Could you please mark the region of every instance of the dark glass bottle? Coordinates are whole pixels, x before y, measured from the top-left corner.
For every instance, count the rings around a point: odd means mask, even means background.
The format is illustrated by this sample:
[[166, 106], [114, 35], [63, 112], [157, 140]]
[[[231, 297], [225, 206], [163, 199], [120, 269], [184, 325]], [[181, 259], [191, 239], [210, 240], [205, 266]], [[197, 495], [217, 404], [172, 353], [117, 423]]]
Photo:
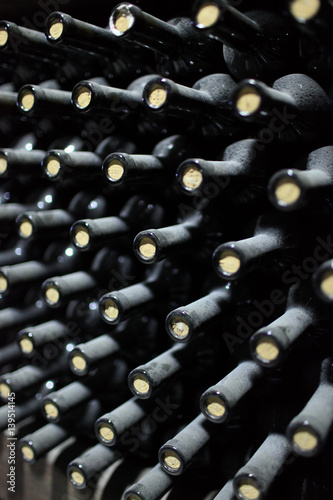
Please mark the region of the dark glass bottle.
[[306, 457], [311, 457], [316, 455], [322, 451], [326, 443], [333, 424], [332, 413], [328, 410], [332, 407], [333, 397], [332, 372], [332, 358], [328, 358], [323, 361], [321, 368], [320, 384], [311, 398], [303, 409], [290, 423], [287, 429], [287, 435], [294, 452], [298, 455]]
[[237, 87], [236, 84], [228, 74], [212, 74], [198, 80], [193, 86], [193, 88], [178, 84], [169, 79], [161, 77], [153, 77], [147, 82], [143, 92], [143, 97], [146, 107], [155, 114], [159, 113], [189, 120], [194, 121], [193, 125], [195, 131], [202, 131], [205, 136], [212, 137], [212, 135], [220, 137], [226, 136], [227, 137], [238, 132], [241, 128], [235, 118], [230, 105], [230, 98]]
[[298, 210], [302, 208], [310, 208], [315, 204], [325, 203], [332, 197], [333, 177], [331, 168], [333, 156], [333, 146], [327, 146], [316, 150], [309, 154], [305, 161], [305, 170], [293, 169], [287, 169], [281, 170], [273, 175], [268, 184], [268, 193], [271, 203], [277, 208], [282, 211], [291, 211]]
[[200, 1], [196, 10], [195, 19], [196, 27], [200, 30], [208, 30], [224, 44], [223, 54], [227, 66], [232, 75], [238, 79], [247, 78], [263, 78], [268, 79], [285, 74], [292, 68], [299, 67], [298, 42], [296, 31], [288, 21], [278, 14], [268, 11], [252, 10], [244, 14], [238, 10], [231, 4], [225, 0], [218, 0], [218, 2], [212, 2]]
[[263, 375], [263, 369], [252, 361], [244, 361], [237, 366], [234, 370], [229, 373], [220, 381], [206, 390], [202, 395], [200, 399], [200, 407], [203, 415], [212, 422], [217, 423], [225, 422], [230, 416], [234, 409], [251, 390], [256, 387], [257, 383]]
[[141, 10], [138, 6], [128, 3], [122, 3], [115, 7], [111, 14], [109, 25], [111, 32], [116, 38], [128, 41], [135, 45], [148, 48], [156, 53], [157, 64], [160, 71], [165, 75], [176, 76], [183, 79], [191, 79], [199, 74], [207, 73], [213, 61], [216, 69], [224, 69], [224, 64], [222, 54], [222, 45], [213, 37], [197, 32], [193, 26], [190, 18], [178, 17], [165, 22]]
[[237, 499], [241, 500], [255, 498], [263, 498], [267, 493], [272, 483], [291, 453], [291, 448], [286, 437], [279, 434], [270, 434], [259, 448], [246, 464], [246, 465], [239, 470], [233, 479], [234, 491]]
[[258, 80], [245, 80], [240, 82], [233, 93], [232, 99], [234, 111], [238, 118], [249, 123], [260, 123], [270, 128], [271, 141], [280, 141], [284, 143], [289, 143], [304, 141], [314, 141], [320, 134], [324, 134], [332, 112], [330, 101], [324, 90], [311, 78], [303, 74], [291, 74], [282, 77], [275, 81], [271, 87]]

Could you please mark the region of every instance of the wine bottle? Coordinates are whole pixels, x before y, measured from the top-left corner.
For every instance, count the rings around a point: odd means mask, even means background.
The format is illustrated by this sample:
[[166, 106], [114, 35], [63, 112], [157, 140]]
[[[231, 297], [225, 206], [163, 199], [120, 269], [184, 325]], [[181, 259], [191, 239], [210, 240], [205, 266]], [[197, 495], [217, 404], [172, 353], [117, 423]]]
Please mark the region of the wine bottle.
[[291, 452], [291, 448], [286, 437], [279, 434], [270, 434], [244, 467], [239, 470], [233, 480], [234, 492], [238, 500], [250, 500], [256, 498], [263, 498], [267, 493], [272, 483], [284, 464]]
[[244, 361], [238, 365], [235, 369], [228, 374], [220, 381], [216, 385], [212, 386], [203, 393], [200, 399], [200, 405], [201, 411], [206, 418], [212, 422], [217, 423], [222, 423], [227, 420], [234, 409], [242, 400], [257, 384], [260, 379], [263, 375], [263, 369], [252, 361]]
[[158, 454], [161, 467], [170, 475], [179, 475], [183, 473], [188, 466], [189, 466], [195, 455], [198, 455], [202, 449], [208, 442], [211, 439], [213, 428], [211, 423], [207, 421], [203, 415], [199, 415], [185, 427], [173, 438], [167, 441], [160, 449]]
[[292, 419], [287, 429], [287, 436], [294, 452], [298, 455], [306, 457], [311, 457], [316, 455], [322, 451], [324, 447], [333, 424], [332, 414], [330, 410], [333, 403], [332, 366], [332, 358], [327, 358], [322, 362], [321, 369], [320, 382], [318, 387], [313, 395], [299, 414]]
[[266, 264], [267, 266], [271, 266], [278, 257], [279, 263], [279, 268], [281, 268], [281, 257], [282, 251], [287, 250], [291, 251], [297, 247], [296, 227], [281, 226], [281, 222], [273, 216], [265, 215], [261, 215], [258, 220], [252, 237], [246, 239], [224, 243], [215, 249], [213, 256], [213, 265], [216, 272], [220, 277], [229, 281], [242, 277], [249, 273], [256, 271]]
[[311, 78], [303, 74], [291, 74], [282, 77], [275, 81], [271, 87], [260, 81], [251, 79], [240, 82], [233, 93], [232, 99], [234, 111], [237, 117], [245, 122], [256, 123], [273, 126], [271, 133], [271, 140], [280, 141], [286, 143], [315, 140], [321, 132], [325, 133], [325, 128], [331, 113], [331, 104], [324, 90]]
[[112, 216], [93, 219], [82, 219], [75, 222], [71, 228], [70, 233], [71, 239], [76, 248], [83, 251], [95, 248], [118, 241], [122, 238], [127, 238], [139, 228], [152, 224], [160, 224], [164, 214], [162, 206], [157, 203], [153, 203], [151, 199], [144, 199], [138, 195], [128, 200], [120, 212], [118, 217]]
[[315, 204], [325, 201], [332, 196], [333, 177], [331, 171], [331, 166], [333, 155], [333, 146], [327, 146], [318, 149], [309, 154], [306, 160], [305, 170], [293, 169], [284, 169], [276, 172], [270, 180], [268, 186], [268, 193], [271, 203], [277, 208], [282, 211], [291, 211], [298, 210], [305, 207], [308, 208]]
[[205, 241], [205, 229], [204, 231], [205, 220], [201, 213], [194, 213], [193, 215], [185, 219], [184, 222], [172, 226], [156, 229], [151, 229], [142, 231], [136, 235], [133, 244], [134, 253], [139, 260], [146, 264], [150, 264], [164, 260], [166, 258], [192, 251], [195, 246]]
[[175, 481], [175, 478], [169, 474], [165, 473], [160, 464], [157, 464], [136, 483], [129, 487], [126, 491], [124, 497], [125, 500], [157, 500], [163, 497], [172, 487]]
[[205, 296], [185, 306], [175, 309], [168, 314], [165, 324], [167, 332], [174, 341], [181, 342], [188, 342], [197, 336], [203, 331], [216, 323], [226, 312], [230, 308], [232, 301], [232, 293], [229, 285], [225, 286], [212, 291]]
[[99, 366], [104, 362], [107, 361], [120, 351], [121, 347], [116, 338], [108, 334], [104, 334], [84, 343], [77, 344], [70, 353], [69, 358], [69, 365], [72, 372], [79, 376], [84, 376], [91, 372], [91, 370]]
[[62, 117], [67, 117], [74, 114], [71, 104], [71, 93], [68, 91], [60, 90], [60, 86], [55, 84], [57, 83], [52, 80], [52, 87], [48, 84], [35, 85], [31, 84], [26, 84], [19, 89], [17, 96], [17, 106], [20, 112], [25, 116], [31, 117], [34, 116], [43, 116], [46, 112], [50, 115], [58, 115]]
[[271, 323], [255, 332], [250, 339], [250, 350], [252, 358], [259, 364], [264, 367], [274, 367], [279, 366], [290, 348], [305, 331], [311, 326], [316, 325], [319, 319], [318, 308], [315, 307], [313, 299], [300, 299], [297, 286], [293, 286], [290, 290], [288, 296], [286, 312]]
[[224, 69], [223, 58], [216, 58], [216, 54], [222, 51], [222, 46], [215, 38], [197, 32], [193, 26], [190, 18], [178, 17], [165, 22], [141, 10], [138, 6], [128, 3], [121, 3], [114, 8], [110, 17], [109, 28], [113, 35], [118, 38], [149, 49], [156, 53], [159, 68], [163, 74], [178, 75], [182, 78], [190, 78], [201, 73], [207, 73], [207, 69], [211, 67], [212, 61], [217, 68]]
[[297, 44], [298, 40], [296, 32], [288, 21], [278, 14], [264, 10], [253, 10], [243, 13], [225, 0], [218, 0], [218, 2], [207, 2], [200, 0], [195, 15], [195, 23], [198, 30], [208, 30], [224, 44], [223, 53], [225, 62], [232, 75], [238, 79], [247, 78], [270, 78], [286, 74], [290, 68], [298, 67], [299, 63], [298, 48]]
[[88, 384], [77, 381], [72, 382], [58, 390], [51, 393], [44, 397], [41, 403], [42, 412], [44, 416], [48, 421], [56, 423], [63, 419], [64, 416], [70, 412], [77, 409], [82, 410], [82, 404], [86, 403], [94, 396], [93, 391], [88, 385], [91, 380], [87, 380]]
[[165, 180], [171, 180], [174, 173], [174, 166], [184, 159], [190, 154], [201, 150], [201, 145], [194, 141], [188, 136], [178, 134], [166, 138], [156, 144], [151, 155], [126, 154], [126, 151], [116, 150], [121, 152], [113, 152], [104, 159], [102, 168], [105, 178], [114, 186], [120, 185], [124, 183], [125, 185], [152, 184]]
[[83, 433], [88, 431], [92, 428], [97, 415], [101, 408], [100, 403], [96, 398], [88, 403], [83, 407], [79, 422], [77, 423], [75, 418], [71, 415], [62, 420], [60, 424], [50, 423], [27, 435], [20, 439], [19, 445], [22, 458], [27, 462], [31, 464], [36, 462], [40, 458], [70, 437], [73, 437], [73, 434], [79, 436]]
[[97, 477], [100, 477], [101, 473], [121, 458], [122, 458], [122, 454], [118, 451], [109, 448], [101, 444], [97, 444], [86, 451], [81, 455], [70, 462], [67, 468], [67, 476], [72, 485], [79, 489], [83, 489], [91, 485], [95, 484]]
[[[241, 191], [251, 193], [251, 183], [255, 184], [258, 192], [258, 187], [265, 185], [268, 177], [278, 163], [272, 160], [272, 156], [277, 159], [279, 153], [270, 147], [262, 148], [260, 142], [255, 139], [244, 139], [227, 146], [222, 155], [219, 155], [222, 160], [216, 161], [209, 161], [198, 158], [189, 158], [180, 164], [177, 170], [176, 177], [177, 184], [181, 191], [185, 194], [194, 196], [199, 195], [205, 195], [207, 189], [207, 185], [213, 182], [220, 188], [221, 196], [230, 194], [231, 198]], [[241, 197], [238, 195], [237, 200]]]
[[43, 369], [30, 365], [24, 366], [10, 373], [2, 374], [0, 377], [0, 396], [3, 401], [7, 401], [7, 397], [12, 392], [16, 393], [16, 397], [26, 395], [30, 390], [30, 392], [43, 382], [52, 377], [65, 373], [66, 367], [66, 356], [64, 355]]
[[20, 330], [17, 335], [17, 341], [21, 352], [24, 356], [29, 358], [33, 356], [36, 352], [40, 352], [46, 344], [50, 344], [57, 343], [59, 346], [59, 342], [69, 337], [70, 332], [66, 324], [58, 320], [52, 320], [33, 326], [28, 326]]
[[230, 105], [230, 99], [237, 86], [231, 77], [227, 74], [213, 74], [202, 78], [193, 85], [193, 88], [178, 84], [171, 80], [163, 77], [152, 77], [147, 82], [143, 91], [143, 97], [145, 105], [151, 112], [164, 114], [196, 121], [195, 126], [196, 131], [200, 130], [205, 135], [209, 137], [216, 136], [221, 137], [230, 135], [239, 131], [241, 127], [235, 118]]
[[313, 288], [315, 293], [320, 300], [325, 303], [331, 304], [333, 300], [333, 260], [331, 259], [321, 264], [317, 270], [313, 275], [312, 279], [313, 283]]
[[178, 373], [186, 364], [190, 363], [194, 356], [194, 352], [193, 349], [180, 344], [177, 344], [172, 347], [158, 356], [154, 358], [147, 363], [137, 367], [129, 373], [128, 380], [129, 387], [133, 395], [143, 399], [147, 399], [151, 398], [154, 392]]

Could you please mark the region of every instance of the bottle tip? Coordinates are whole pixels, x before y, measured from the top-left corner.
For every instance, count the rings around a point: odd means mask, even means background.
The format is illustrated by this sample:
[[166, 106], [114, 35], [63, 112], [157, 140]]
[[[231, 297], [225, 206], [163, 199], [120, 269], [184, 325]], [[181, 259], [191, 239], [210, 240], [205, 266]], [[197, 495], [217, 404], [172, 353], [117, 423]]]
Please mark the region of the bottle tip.
[[74, 244], [79, 248], [84, 248], [88, 246], [90, 241], [90, 237], [89, 232], [87, 227], [79, 225], [75, 228], [74, 237]]
[[61, 165], [59, 160], [56, 156], [50, 155], [52, 156], [49, 156], [46, 162], [46, 166], [45, 168], [46, 172], [49, 177], [56, 177], [58, 174], [61, 168]]
[[87, 367], [87, 363], [85, 359], [82, 355], [76, 353], [71, 357], [70, 362], [71, 364], [74, 369], [75, 372], [83, 372], [85, 371]]
[[234, 251], [230, 250], [223, 250], [219, 256], [218, 262], [219, 268], [223, 275], [228, 276], [230, 277], [238, 272], [241, 266], [241, 261], [238, 255]]
[[24, 238], [28, 238], [32, 235], [33, 231], [33, 226], [30, 220], [26, 218], [23, 218], [20, 222], [19, 228], [19, 232], [20, 236]]
[[189, 325], [187, 323], [184, 318], [177, 316], [171, 319], [171, 328], [173, 336], [178, 339], [184, 339], [189, 335], [190, 331]]
[[314, 451], [318, 444], [318, 440], [317, 436], [313, 433], [311, 429], [302, 427], [296, 429], [293, 433], [292, 440], [293, 440], [293, 444], [303, 452], [309, 452]]
[[260, 497], [260, 491], [257, 486], [252, 482], [254, 481], [247, 480], [243, 480], [241, 484], [237, 487], [240, 497], [245, 500], [258, 500]]
[[1, 273], [0, 274], [0, 293], [4, 293], [8, 288], [8, 282], [5, 276]]
[[162, 456], [163, 464], [167, 469], [168, 470], [174, 472], [178, 471], [181, 467], [181, 461], [179, 457], [175, 452], [171, 451], [165, 451]]
[[309, 21], [315, 17], [319, 10], [321, 6], [321, 0], [292, 0], [289, 5], [289, 10], [291, 14], [298, 22], [303, 23]]
[[114, 300], [108, 299], [104, 302], [103, 307], [103, 309], [105, 317], [110, 320], [113, 321], [117, 320], [119, 315], [119, 310], [118, 306]]
[[46, 288], [45, 293], [45, 297], [47, 302], [51, 305], [55, 305], [59, 302], [60, 298], [60, 294], [59, 291], [55, 285], [50, 285]]
[[241, 89], [238, 93], [236, 97], [236, 104], [235, 102], [237, 112], [242, 116], [246, 117], [251, 115], [257, 112], [261, 105], [261, 97], [257, 90], [253, 86], [247, 85]]
[[62, 35], [63, 34], [64, 26], [61, 20], [62, 19], [57, 18], [55, 19], [54, 19], [48, 29], [48, 31], [50, 38], [54, 40], [58, 40]]
[[154, 109], [158, 109], [162, 107], [166, 101], [167, 97], [167, 92], [165, 88], [159, 82], [158, 84], [154, 84], [150, 87], [148, 88], [147, 97], [147, 102], [149, 106], [150, 107]]
[[19, 341], [19, 343], [21, 351], [25, 354], [29, 354], [33, 351], [34, 347], [33, 343], [29, 338], [25, 337]]
[[44, 411], [48, 419], [52, 420], [56, 419], [59, 415], [59, 413], [58, 409], [53, 403], [47, 402], [44, 406]]
[[274, 189], [274, 195], [277, 202], [279, 206], [284, 207], [289, 207], [294, 204], [298, 202], [302, 194], [301, 189], [294, 179], [288, 177], [284, 177], [278, 181]]
[[6, 172], [8, 165], [7, 159], [5, 155], [6, 154], [1, 154], [0, 157], [0, 174], [4, 174]]
[[83, 487], [85, 483], [85, 478], [83, 474], [80, 470], [76, 469], [72, 469], [70, 472], [69, 477], [70, 475], [70, 480], [74, 486], [79, 487]]
[[135, 390], [138, 394], [146, 395], [149, 391], [150, 390], [150, 386], [149, 382], [146, 377], [142, 375], [139, 375], [135, 376], [132, 383]]
[[212, 27], [218, 20], [220, 15], [220, 10], [217, 5], [210, 3], [204, 3], [197, 12], [196, 17], [196, 24], [197, 28], [203, 29]]
[[215, 419], [219, 419], [225, 415], [226, 411], [225, 404], [224, 406], [223, 402], [220, 397], [214, 396], [210, 396], [206, 399], [205, 403], [205, 407], [208, 415]]
[[115, 436], [114, 432], [110, 424], [108, 424], [102, 423], [98, 428], [98, 434], [103, 442], [109, 443], [113, 441]]
[[10, 387], [5, 382], [1, 382], [0, 385], [0, 394], [3, 399], [7, 399], [11, 391]]
[[79, 86], [74, 92], [73, 101], [75, 105], [78, 109], [84, 110], [88, 108], [91, 102], [92, 98], [92, 93], [88, 86]]
[[30, 462], [34, 460], [35, 454], [33, 448], [29, 445], [25, 443], [25, 444], [22, 445], [21, 450], [22, 457], [27, 461]]
[[201, 172], [197, 166], [193, 165], [189, 165], [183, 172], [181, 178], [181, 182], [183, 186], [188, 191], [192, 191], [198, 189], [201, 185], [203, 181], [203, 176]]
[[154, 241], [150, 238], [148, 237], [143, 237], [138, 243], [138, 249], [141, 256], [146, 259], [152, 259], [155, 257], [156, 253], [156, 245]]
[[110, 29], [112, 33], [116, 36], [121, 36], [130, 30], [134, 23], [135, 18], [130, 8], [130, 4], [122, 4], [116, 7], [111, 16], [110, 21]]
[[32, 89], [25, 89], [19, 96], [19, 105], [21, 110], [25, 112], [29, 112], [34, 106], [35, 102], [35, 98], [34, 93]]
[[256, 355], [264, 362], [267, 363], [274, 361], [279, 357], [280, 351], [274, 339], [263, 337], [265, 338], [260, 338], [255, 348]]
[[113, 159], [108, 162], [106, 169], [107, 177], [111, 182], [116, 182], [120, 180], [123, 176], [125, 170], [123, 165], [119, 159]]
[[0, 47], [4, 47], [7, 44], [9, 36], [6, 28], [5, 27], [1, 27], [0, 30]]
[[327, 271], [322, 277], [320, 283], [320, 288], [322, 292], [328, 299], [332, 300], [333, 298], [333, 271]]

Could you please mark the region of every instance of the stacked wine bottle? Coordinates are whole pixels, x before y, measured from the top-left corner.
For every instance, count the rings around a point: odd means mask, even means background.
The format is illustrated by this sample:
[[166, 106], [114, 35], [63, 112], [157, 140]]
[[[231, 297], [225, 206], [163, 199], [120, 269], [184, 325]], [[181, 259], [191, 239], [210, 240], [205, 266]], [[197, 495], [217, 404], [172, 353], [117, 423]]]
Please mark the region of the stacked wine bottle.
[[[113, 4], [102, 28], [55, 10], [47, 17], [43, 31], [8, 21], [0, 21], [0, 331], [0, 428], [15, 444], [18, 459], [32, 466], [60, 445], [75, 442], [66, 472], [71, 495], [78, 489], [94, 492], [108, 474], [117, 490], [103, 499], [148, 500], [189, 498], [225, 500], [332, 500], [333, 354], [332, 319], [333, 287], [333, 78], [332, 51], [333, 3], [329, 0], [292, 0], [269, 5], [261, 1], [201, 0], [182, 6], [161, 9], [161, 18], [146, 12], [145, 2]], [[119, 468], [126, 479], [116, 481]]]

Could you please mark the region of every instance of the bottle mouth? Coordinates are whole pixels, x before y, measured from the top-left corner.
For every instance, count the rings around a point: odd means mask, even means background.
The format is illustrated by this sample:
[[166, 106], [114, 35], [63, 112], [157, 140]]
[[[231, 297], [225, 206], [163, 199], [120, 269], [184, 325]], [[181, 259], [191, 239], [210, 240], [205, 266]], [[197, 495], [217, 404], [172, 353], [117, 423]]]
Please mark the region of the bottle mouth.
[[329, 301], [333, 301], [333, 270], [332, 270], [325, 272], [320, 278], [320, 290], [324, 297]]
[[5, 293], [8, 289], [8, 285], [9, 287], [8, 281], [5, 275], [1, 272], [0, 273], [0, 293]]
[[117, 300], [116, 300], [114, 296], [113, 298], [102, 298], [100, 304], [100, 308], [102, 315], [103, 319], [107, 322], [113, 324], [113, 323], [117, 323], [119, 321], [120, 313], [120, 307]]
[[200, 29], [206, 29], [210, 28], [215, 25], [218, 21], [220, 17], [220, 8], [214, 3], [207, 2], [201, 5], [196, 14], [195, 19], [196, 27]]
[[10, 386], [5, 382], [4, 381], [0, 381], [0, 395], [3, 401], [7, 400], [8, 397], [11, 392], [12, 392]]
[[124, 3], [115, 8], [111, 15], [109, 24], [110, 30], [115, 36], [120, 37], [125, 35], [129, 31], [130, 31], [135, 21], [135, 17], [131, 10], [131, 4]]
[[49, 178], [57, 178], [59, 175], [61, 168], [61, 163], [60, 158], [56, 155], [51, 153], [42, 162], [44, 170], [46, 174]]
[[176, 475], [181, 474], [181, 473], [183, 469], [183, 461], [181, 457], [177, 451], [173, 449], [164, 449], [160, 454], [160, 462], [162, 466], [168, 473]]
[[238, 498], [245, 500], [261, 500], [262, 496], [261, 492], [256, 480], [252, 477], [247, 477], [239, 480], [236, 487], [237, 493]]
[[178, 167], [177, 175], [177, 179], [182, 190], [187, 193], [194, 194], [202, 186], [204, 181], [204, 177], [202, 171], [199, 164], [194, 161], [188, 160]]
[[8, 162], [6, 153], [0, 153], [0, 175], [2, 175], [6, 173], [8, 166]]
[[297, 22], [301, 23], [305, 23], [312, 20], [318, 13], [320, 9], [321, 5], [321, 0], [293, 0], [289, 2], [289, 9], [290, 13]]
[[146, 105], [152, 110], [159, 110], [163, 108], [167, 101], [169, 96], [169, 86], [165, 79], [158, 78], [159, 80], [148, 83], [144, 89], [143, 95]]
[[55, 306], [59, 304], [60, 300], [60, 292], [58, 286], [53, 282], [49, 283], [47, 283], [44, 288], [43, 294], [46, 302], [47, 302], [47, 304], [51, 306]]
[[46, 418], [50, 421], [54, 421], [58, 419], [59, 415], [59, 411], [55, 403], [51, 401], [47, 400], [43, 405], [43, 411]]
[[7, 44], [9, 39], [9, 35], [8, 30], [6, 26], [1, 26], [0, 29], [0, 48], [4, 48]]
[[242, 117], [249, 117], [254, 115], [260, 110], [262, 102], [262, 97], [255, 85], [249, 84], [245, 84], [236, 94], [234, 100], [234, 106], [237, 114]]
[[86, 478], [82, 469], [78, 467], [69, 465], [68, 472], [68, 477], [70, 481], [76, 488], [81, 489], [85, 488], [86, 482]]
[[171, 313], [171, 316], [168, 316], [166, 320], [167, 328], [169, 335], [175, 340], [181, 342], [186, 342], [190, 338], [192, 331], [190, 323], [188, 318], [187, 318], [185, 313]]
[[33, 110], [35, 103], [35, 92], [33, 88], [33, 87], [28, 86], [20, 90], [18, 94], [18, 98], [17, 101], [19, 109], [24, 113], [28, 113]]
[[20, 338], [19, 342], [19, 346], [22, 353], [26, 355], [29, 354], [31, 354], [34, 350], [34, 346], [33, 342], [31, 338], [29, 338], [30, 333], [28, 333], [26, 334]]
[[112, 157], [108, 158], [105, 162], [103, 166], [103, 171], [108, 181], [112, 183], [116, 184], [122, 181], [125, 175], [125, 161], [122, 157], [122, 155], [118, 155], [116, 156], [112, 155]]
[[279, 173], [274, 177], [272, 179], [269, 185], [269, 196], [273, 204], [278, 208], [284, 210], [292, 210], [297, 208], [301, 202], [303, 197], [303, 192], [296, 174], [291, 169], [283, 173]]
[[45, 32], [47, 37], [50, 41], [55, 42], [60, 41], [64, 32], [64, 23], [61, 14], [52, 14], [46, 22], [46, 30]]
[[27, 462], [31, 463], [34, 462], [35, 458], [35, 452], [33, 448], [31, 443], [23, 442], [20, 447], [20, 450], [22, 458]]
[[237, 277], [242, 266], [241, 256], [238, 254], [236, 250], [229, 248], [225, 248], [214, 253], [213, 258], [216, 269], [219, 275], [224, 278], [228, 278], [228, 279]]
[[73, 373], [80, 375], [83, 375], [87, 373], [88, 369], [88, 365], [86, 360], [82, 353], [79, 353], [81, 352], [73, 350], [70, 356], [70, 367]]
[[116, 435], [113, 426], [110, 422], [106, 423], [107, 422], [98, 422], [96, 428], [97, 437], [101, 443], [109, 445], [114, 443]]
[[89, 246], [90, 242], [90, 236], [89, 229], [86, 225], [81, 223], [77, 223], [72, 229], [71, 231], [73, 244], [79, 249], [85, 249]]
[[81, 85], [79, 84], [74, 88], [72, 96], [72, 101], [74, 105], [77, 110], [87, 110], [90, 106], [92, 101], [93, 95], [92, 91], [89, 87], [88, 85]]
[[18, 231], [20, 236], [25, 239], [28, 239], [33, 235], [34, 229], [32, 221], [27, 217], [19, 217], [18, 222]]
[[279, 346], [275, 339], [270, 336], [268, 331], [266, 335], [258, 336], [258, 338], [254, 338], [253, 343], [251, 347], [253, 354], [255, 358], [260, 364], [265, 366], [270, 365], [276, 364], [281, 354], [281, 351]]
[[313, 454], [317, 451], [319, 443], [318, 437], [312, 428], [306, 425], [302, 425], [292, 430], [292, 443], [294, 448], [297, 453], [305, 455]]
[[225, 404], [221, 396], [217, 395], [206, 395], [201, 402], [201, 407], [204, 414], [210, 421], [217, 422], [221, 422], [225, 420], [227, 416], [227, 409]]
[[135, 237], [133, 246], [136, 254], [140, 261], [146, 263], [152, 263], [156, 261], [158, 256], [157, 242], [155, 237], [153, 233], [149, 232], [140, 233]]
[[146, 398], [150, 396], [151, 392], [151, 386], [149, 381], [147, 377], [143, 374], [137, 374], [132, 377], [131, 376], [130, 385], [133, 393], [137, 396], [142, 398]]

